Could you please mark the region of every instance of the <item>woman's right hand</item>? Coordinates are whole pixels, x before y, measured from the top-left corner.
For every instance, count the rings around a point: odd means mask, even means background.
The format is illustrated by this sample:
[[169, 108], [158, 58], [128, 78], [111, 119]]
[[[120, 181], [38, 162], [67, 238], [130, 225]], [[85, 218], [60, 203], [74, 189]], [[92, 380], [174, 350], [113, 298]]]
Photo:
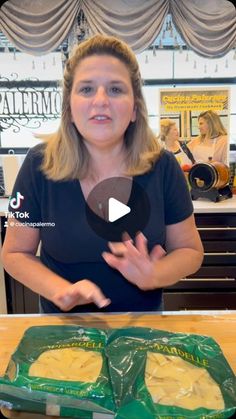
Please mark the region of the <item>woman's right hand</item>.
[[100, 308], [105, 307], [111, 303], [111, 300], [105, 297], [100, 288], [90, 280], [85, 279], [77, 282], [73, 284], [70, 284], [62, 290], [56, 293], [53, 298], [53, 303], [59, 307], [63, 311], [68, 311], [78, 305], [81, 305], [93, 303]]

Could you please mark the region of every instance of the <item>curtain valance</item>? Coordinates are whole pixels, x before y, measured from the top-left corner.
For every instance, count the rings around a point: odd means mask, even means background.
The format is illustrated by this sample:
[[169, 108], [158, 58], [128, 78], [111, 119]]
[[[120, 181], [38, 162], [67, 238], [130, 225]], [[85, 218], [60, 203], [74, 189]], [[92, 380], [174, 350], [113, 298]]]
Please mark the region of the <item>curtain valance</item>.
[[136, 53], [141, 52], [151, 45], [161, 30], [166, 15], [171, 12], [173, 21], [178, 31], [189, 47], [197, 53], [205, 57], [220, 57], [236, 46], [236, 10], [232, 3], [226, 0], [117, 0], [113, 2], [108, 0], [7, 0], [0, 9], [0, 29], [11, 42], [20, 50], [35, 55], [41, 55], [55, 50], [69, 34], [78, 14], [82, 10], [86, 18], [91, 34], [100, 33], [111, 34], [122, 38], [133, 48]]

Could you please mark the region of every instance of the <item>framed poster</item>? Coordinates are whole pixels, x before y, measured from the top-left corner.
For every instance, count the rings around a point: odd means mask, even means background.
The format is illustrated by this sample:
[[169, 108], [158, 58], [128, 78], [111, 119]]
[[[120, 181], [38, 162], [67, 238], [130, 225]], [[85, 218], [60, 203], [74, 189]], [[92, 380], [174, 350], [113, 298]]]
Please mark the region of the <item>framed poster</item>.
[[205, 88], [184, 88], [178, 89], [172, 88], [160, 90], [160, 119], [166, 118], [176, 120], [176, 125], [179, 131], [180, 140], [184, 140], [187, 144], [197, 162], [206, 162], [210, 159], [228, 164], [229, 160], [229, 140], [228, 136], [229, 130], [229, 96], [230, 92], [228, 88], [216, 87], [207, 87]]

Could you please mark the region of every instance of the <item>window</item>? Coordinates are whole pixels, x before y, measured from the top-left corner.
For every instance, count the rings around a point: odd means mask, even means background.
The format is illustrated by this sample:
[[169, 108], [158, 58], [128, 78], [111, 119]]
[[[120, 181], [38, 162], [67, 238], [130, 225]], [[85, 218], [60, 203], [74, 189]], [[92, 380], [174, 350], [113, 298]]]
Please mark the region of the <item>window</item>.
[[1, 147], [14, 148], [27, 148], [36, 144], [40, 141], [35, 138], [35, 134], [52, 132], [56, 130], [60, 121], [61, 103], [60, 82], [62, 78], [62, 67], [61, 52], [56, 52], [38, 57], [22, 53], [8, 52], [3, 52], [4, 57], [1, 61], [0, 90], [0, 143]]

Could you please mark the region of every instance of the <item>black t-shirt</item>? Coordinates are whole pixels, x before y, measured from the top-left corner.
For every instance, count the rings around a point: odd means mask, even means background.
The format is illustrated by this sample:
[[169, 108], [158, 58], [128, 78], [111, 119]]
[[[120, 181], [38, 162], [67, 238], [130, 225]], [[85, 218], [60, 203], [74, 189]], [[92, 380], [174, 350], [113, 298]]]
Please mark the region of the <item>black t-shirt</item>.
[[[21, 219], [20, 222], [37, 223], [28, 225], [40, 229], [41, 249], [40, 258], [43, 264], [57, 274], [73, 283], [81, 279], [88, 279], [99, 285], [106, 297], [110, 298], [112, 302], [109, 306], [101, 310], [93, 304], [75, 307], [71, 312], [108, 311], [112, 312], [133, 311], [148, 311], [157, 310], [161, 302], [161, 290], [142, 291], [123, 277], [118, 271], [108, 266], [101, 255], [103, 251], [109, 251], [107, 241], [96, 235], [87, 222], [85, 209], [86, 205], [79, 180], [63, 181], [56, 181], [48, 180], [39, 168], [42, 160], [42, 143], [29, 150], [17, 177], [11, 197], [15, 197], [18, 191], [24, 196], [19, 211], [26, 212], [26, 219]], [[150, 201], [151, 211], [150, 218], [143, 232], [148, 240], [149, 251], [158, 243], [165, 248], [165, 227], [169, 224], [174, 224], [184, 220], [192, 214], [193, 210], [192, 202], [184, 175], [174, 155], [165, 150], [151, 171], [142, 175], [134, 176], [134, 180], [144, 187]], [[59, 308], [49, 301], [41, 297], [41, 304], [45, 312], [60, 312]], [[8, 211], [12, 211], [11, 206]], [[46, 277], [41, 280], [46, 281]]]

